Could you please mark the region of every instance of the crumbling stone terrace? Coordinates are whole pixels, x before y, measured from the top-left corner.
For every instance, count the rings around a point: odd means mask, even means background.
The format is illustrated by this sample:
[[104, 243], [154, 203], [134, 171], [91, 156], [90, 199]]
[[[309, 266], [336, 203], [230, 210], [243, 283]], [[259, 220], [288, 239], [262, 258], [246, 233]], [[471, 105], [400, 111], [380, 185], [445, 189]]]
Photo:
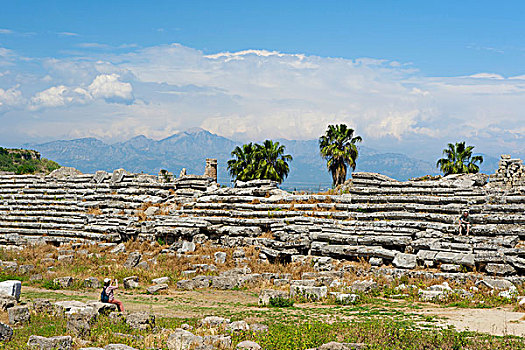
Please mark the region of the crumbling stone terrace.
[[[525, 187], [519, 180], [522, 174], [505, 155], [500, 164], [500, 168], [491, 179], [486, 175], [459, 175], [400, 182], [379, 174], [357, 173], [335, 194], [291, 194], [278, 188], [276, 183], [266, 180], [236, 183], [236, 188], [221, 188], [208, 173], [204, 176], [185, 175], [176, 179], [140, 174], [130, 174], [121, 169], [113, 173], [79, 174], [73, 170], [61, 169], [47, 177], [0, 175], [0, 243], [6, 245], [44, 242], [57, 245], [64, 242], [91, 241], [101, 244], [114, 244], [128, 239], [159, 240], [171, 244], [174, 251], [185, 241], [232, 247], [250, 245], [259, 247], [262, 259], [286, 261], [300, 259], [303, 255], [325, 256], [347, 260], [366, 259], [374, 266], [391, 265], [399, 269], [437, 268], [446, 273], [456, 273], [474, 270], [500, 276], [523, 276], [525, 272]], [[469, 209], [474, 225], [470, 236], [457, 236], [457, 221], [462, 209]]]

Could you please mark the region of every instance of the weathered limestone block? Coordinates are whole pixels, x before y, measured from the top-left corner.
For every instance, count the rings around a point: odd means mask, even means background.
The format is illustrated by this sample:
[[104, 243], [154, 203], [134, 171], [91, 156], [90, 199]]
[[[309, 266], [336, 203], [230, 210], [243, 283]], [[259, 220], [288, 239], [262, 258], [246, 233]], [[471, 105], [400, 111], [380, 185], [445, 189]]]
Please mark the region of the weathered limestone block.
[[128, 256], [128, 257], [123, 266], [126, 268], [132, 268], [136, 267], [139, 263], [143, 255], [138, 252], [131, 252]]
[[15, 298], [17, 302], [18, 301], [20, 297], [21, 291], [21, 281], [15, 280], [9, 280], [1, 282], [0, 283], [0, 294], [11, 296]]
[[511, 265], [507, 264], [500, 264], [488, 263], [485, 268], [485, 270], [489, 275], [504, 276], [511, 275], [516, 273], [516, 271]]
[[190, 332], [186, 330], [180, 328], [176, 328], [174, 333], [170, 335], [167, 341], [167, 348], [170, 350], [185, 350], [197, 347], [203, 344], [203, 339], [201, 336], [197, 336]]
[[515, 285], [511, 282], [506, 280], [500, 279], [485, 278], [482, 280], [480, 280], [476, 282], [476, 286], [481, 286], [479, 285], [485, 286], [491, 289], [498, 290], [505, 290], [516, 289]]
[[72, 340], [71, 336], [62, 336], [50, 337], [48, 338], [35, 335], [31, 335], [29, 339], [27, 344], [29, 348], [33, 349], [44, 350], [68, 350], [72, 349]]
[[260, 345], [255, 342], [247, 340], [240, 342], [237, 344], [236, 349], [243, 350], [261, 350], [262, 348]]
[[123, 279], [123, 284], [125, 289], [135, 289], [139, 287], [139, 280], [138, 276], [131, 276]]
[[147, 292], [150, 294], [155, 294], [161, 291], [169, 289], [169, 288], [168, 284], [157, 284], [147, 288]]
[[369, 280], [358, 280], [353, 282], [348, 288], [350, 291], [364, 293], [369, 292], [372, 290], [377, 288], [377, 283], [371, 279], [367, 279]]
[[417, 265], [417, 259], [416, 255], [412, 254], [397, 253], [393, 261], [393, 265], [398, 268], [411, 269], [415, 268]]
[[279, 290], [271, 290], [265, 289], [267, 290], [262, 290], [259, 294], [259, 299], [258, 301], [259, 305], [265, 306], [270, 304], [270, 300], [276, 298], [288, 299], [291, 295], [287, 292]]
[[214, 327], [225, 326], [230, 323], [230, 319], [222, 318], [224, 317], [212, 316], [208, 316], [200, 320], [201, 325], [207, 327], [213, 328]]
[[12, 338], [13, 334], [13, 329], [9, 326], [5, 324], [0, 322], [0, 342], [4, 342], [8, 341]]
[[314, 301], [319, 300], [327, 296], [327, 287], [325, 286], [320, 287], [316, 287], [297, 285], [290, 285], [290, 297], [295, 298], [293, 297], [300, 296], [304, 297], [307, 299]]
[[28, 323], [30, 320], [30, 315], [29, 308], [26, 306], [15, 306], [8, 309], [8, 313], [9, 323], [13, 325], [18, 325]]
[[151, 330], [155, 325], [155, 316], [146, 312], [134, 312], [136, 313], [131, 313], [126, 316], [126, 324], [134, 329], [141, 330]]
[[53, 280], [54, 284], [55, 284], [63, 288], [67, 288], [71, 286], [72, 285], [74, 280], [73, 277], [67, 276], [63, 277], [60, 277], [56, 278]]

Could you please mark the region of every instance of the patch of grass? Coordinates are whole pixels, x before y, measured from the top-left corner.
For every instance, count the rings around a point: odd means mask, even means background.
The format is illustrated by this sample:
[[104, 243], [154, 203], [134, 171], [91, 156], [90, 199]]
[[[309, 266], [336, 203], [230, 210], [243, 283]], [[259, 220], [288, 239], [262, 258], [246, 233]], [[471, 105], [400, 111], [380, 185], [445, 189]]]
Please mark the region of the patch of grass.
[[282, 308], [283, 307], [291, 307], [294, 305], [294, 301], [292, 299], [280, 297], [273, 297], [275, 298], [270, 298], [269, 302], [269, 306], [274, 307]]

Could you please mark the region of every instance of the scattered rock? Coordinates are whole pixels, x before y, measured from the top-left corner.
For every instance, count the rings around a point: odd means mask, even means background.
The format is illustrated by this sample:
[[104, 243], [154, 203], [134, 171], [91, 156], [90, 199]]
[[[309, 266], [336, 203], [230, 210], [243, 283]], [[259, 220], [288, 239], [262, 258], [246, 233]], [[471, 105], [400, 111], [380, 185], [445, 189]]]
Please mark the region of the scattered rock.
[[26, 274], [34, 270], [35, 266], [33, 265], [28, 264], [26, 265], [20, 265], [18, 269], [19, 273], [22, 274]]
[[181, 253], [194, 252], [196, 247], [195, 243], [187, 241], [183, 241], [182, 248], [181, 246], [180, 251]]
[[59, 286], [62, 288], [66, 288], [70, 287], [73, 283], [74, 280], [73, 277], [67, 276], [65, 277], [60, 277], [56, 278], [53, 280], [54, 284]]
[[259, 350], [263, 348], [258, 344], [255, 342], [246, 340], [239, 343], [237, 345], [236, 349], [251, 350]]
[[344, 305], [355, 304], [360, 298], [360, 296], [356, 294], [349, 294], [341, 293], [336, 295], [336, 301], [340, 304]]
[[19, 301], [21, 290], [21, 281], [15, 280], [6, 280], [8, 281], [0, 282], [0, 294], [7, 295], [14, 297], [17, 301]]
[[224, 264], [226, 261], [227, 254], [224, 252], [217, 252], [215, 253], [214, 254], [214, 259], [215, 263], [220, 264]]
[[0, 310], [1, 308], [4, 312], [5, 311], [9, 308], [14, 307], [17, 303], [17, 301], [13, 296], [9, 295], [0, 294]]
[[364, 343], [346, 343], [331, 342], [324, 344], [317, 348], [319, 350], [358, 350], [365, 349], [368, 345]]
[[139, 280], [138, 276], [131, 276], [123, 279], [123, 284], [125, 289], [135, 289], [139, 287]]
[[93, 277], [87, 277], [83, 282], [83, 286], [86, 288], [92, 288], [94, 289], [101, 288], [101, 284], [99, 280], [97, 278]]
[[9, 326], [5, 324], [0, 322], [0, 342], [7, 341], [8, 341], [12, 338], [13, 334], [13, 329]]
[[31, 275], [29, 279], [31, 281], [42, 281], [43, 279], [43, 278], [42, 274], [33, 274], [35, 275]]
[[156, 284], [158, 285], [154, 285], [147, 288], [147, 293], [151, 294], [155, 294], [161, 291], [169, 289], [169, 286], [166, 284]]
[[20, 325], [28, 323], [30, 320], [30, 315], [29, 308], [26, 306], [16, 306], [8, 309], [8, 315], [9, 323], [12, 325]]
[[167, 348], [170, 350], [185, 350], [197, 347], [203, 344], [203, 338], [195, 335], [189, 331], [177, 328], [174, 333], [170, 335], [167, 341]]
[[250, 329], [250, 327], [247, 322], [246, 322], [242, 320], [240, 321], [230, 322], [232, 323], [228, 324], [227, 329], [232, 332], [241, 331], [249, 331]]
[[491, 289], [499, 290], [503, 290], [516, 289], [516, 288], [513, 283], [509, 281], [501, 279], [495, 279], [485, 278], [485, 279], [478, 281], [475, 283], [478, 287], [482, 285], [487, 287]]
[[393, 262], [392, 262], [395, 267], [406, 269], [414, 269], [417, 265], [417, 259], [416, 255], [413, 254], [397, 253], [394, 258]]
[[128, 256], [128, 257], [123, 266], [126, 268], [130, 269], [136, 267], [139, 263], [142, 257], [142, 255], [138, 252], [131, 252]]
[[377, 288], [377, 284], [374, 280], [370, 279], [368, 280], [358, 280], [353, 282], [348, 288], [349, 290], [353, 292], [366, 293], [371, 291], [372, 290]]
[[47, 338], [45, 337], [35, 335], [31, 335], [29, 339], [27, 344], [29, 348], [33, 349], [44, 350], [68, 350], [72, 349], [72, 340], [71, 336], [59, 336]]
[[115, 254], [121, 253], [125, 253], [126, 251], [126, 249], [124, 243], [120, 243], [112, 249], [111, 248], [110, 253]]
[[127, 345], [123, 344], [109, 344], [103, 349], [106, 350], [137, 350], [137, 349]]
[[456, 264], [441, 264], [440, 269], [444, 272], [449, 272], [453, 273], [460, 272], [461, 270], [461, 266]]
[[237, 286], [238, 282], [238, 278], [236, 277], [218, 277], [214, 276], [211, 280], [211, 286], [218, 289], [225, 290], [232, 289]]
[[261, 324], [251, 324], [250, 327], [251, 331], [255, 333], [259, 333], [268, 332], [269, 328], [267, 325]]
[[155, 206], [149, 206], [144, 212], [145, 215], [148, 216], [152, 216], [159, 212], [160, 210], [160, 208]]
[[297, 296], [301, 296], [307, 299], [312, 301], [316, 301], [321, 299], [327, 296], [327, 286], [318, 287], [314, 287], [297, 285], [291, 285], [290, 290], [290, 297], [293, 298]]
[[162, 277], [154, 279], [151, 281], [155, 284], [165, 284], [169, 283], [170, 279], [169, 277]]
[[195, 287], [193, 280], [179, 280], [176, 285], [178, 289], [187, 290], [193, 290]]
[[5, 261], [1, 263], [2, 269], [4, 271], [7, 273], [12, 274], [16, 273], [18, 269], [18, 264], [15, 262], [9, 261]]
[[90, 308], [91, 309], [86, 308], [77, 312], [67, 312], [66, 315], [67, 325], [66, 323], [66, 328], [73, 333], [78, 336], [84, 336], [90, 333], [91, 328], [91, 324], [95, 321], [96, 315], [94, 309]]
[[266, 306], [270, 304], [270, 300], [274, 298], [281, 298], [286, 299], [290, 298], [290, 294], [287, 292], [279, 290], [270, 290], [266, 289], [268, 290], [262, 290], [259, 294], [259, 298], [258, 302], [260, 306], [261, 305]]
[[485, 268], [486, 273], [497, 276], [504, 276], [511, 275], [516, 273], [516, 270], [512, 266], [508, 264], [504, 264], [488, 263]]
[[59, 255], [57, 261], [63, 264], [72, 264], [74, 261], [74, 255]]
[[33, 308], [35, 312], [40, 314], [45, 313], [50, 314], [54, 311], [54, 307], [51, 303], [50, 300], [46, 299], [38, 298], [33, 301]]
[[128, 314], [126, 318], [126, 322], [131, 328], [139, 330], [151, 330], [155, 325], [155, 316], [146, 312], [137, 312]]
[[223, 325], [229, 324], [230, 320], [222, 317], [214, 316], [208, 316], [201, 320], [201, 324], [204, 326], [211, 327], [217, 327]]
[[146, 261], [143, 261], [139, 262], [136, 266], [136, 268], [139, 268], [145, 270], [149, 270], [150, 268], [150, 266], [148, 262]]
[[113, 312], [118, 310], [117, 306], [115, 304], [107, 303], [103, 303], [99, 301], [89, 301], [85, 304], [93, 309], [96, 314], [99, 314], [108, 315]]

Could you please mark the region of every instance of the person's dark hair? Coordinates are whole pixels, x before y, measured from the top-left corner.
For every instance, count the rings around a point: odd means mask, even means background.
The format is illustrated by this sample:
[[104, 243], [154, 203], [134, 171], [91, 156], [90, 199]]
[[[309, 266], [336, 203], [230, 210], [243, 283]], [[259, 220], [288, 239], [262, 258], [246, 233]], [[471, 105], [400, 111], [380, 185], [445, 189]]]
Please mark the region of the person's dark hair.
[[110, 285], [111, 281], [105, 281], [104, 283], [104, 287], [106, 287]]

